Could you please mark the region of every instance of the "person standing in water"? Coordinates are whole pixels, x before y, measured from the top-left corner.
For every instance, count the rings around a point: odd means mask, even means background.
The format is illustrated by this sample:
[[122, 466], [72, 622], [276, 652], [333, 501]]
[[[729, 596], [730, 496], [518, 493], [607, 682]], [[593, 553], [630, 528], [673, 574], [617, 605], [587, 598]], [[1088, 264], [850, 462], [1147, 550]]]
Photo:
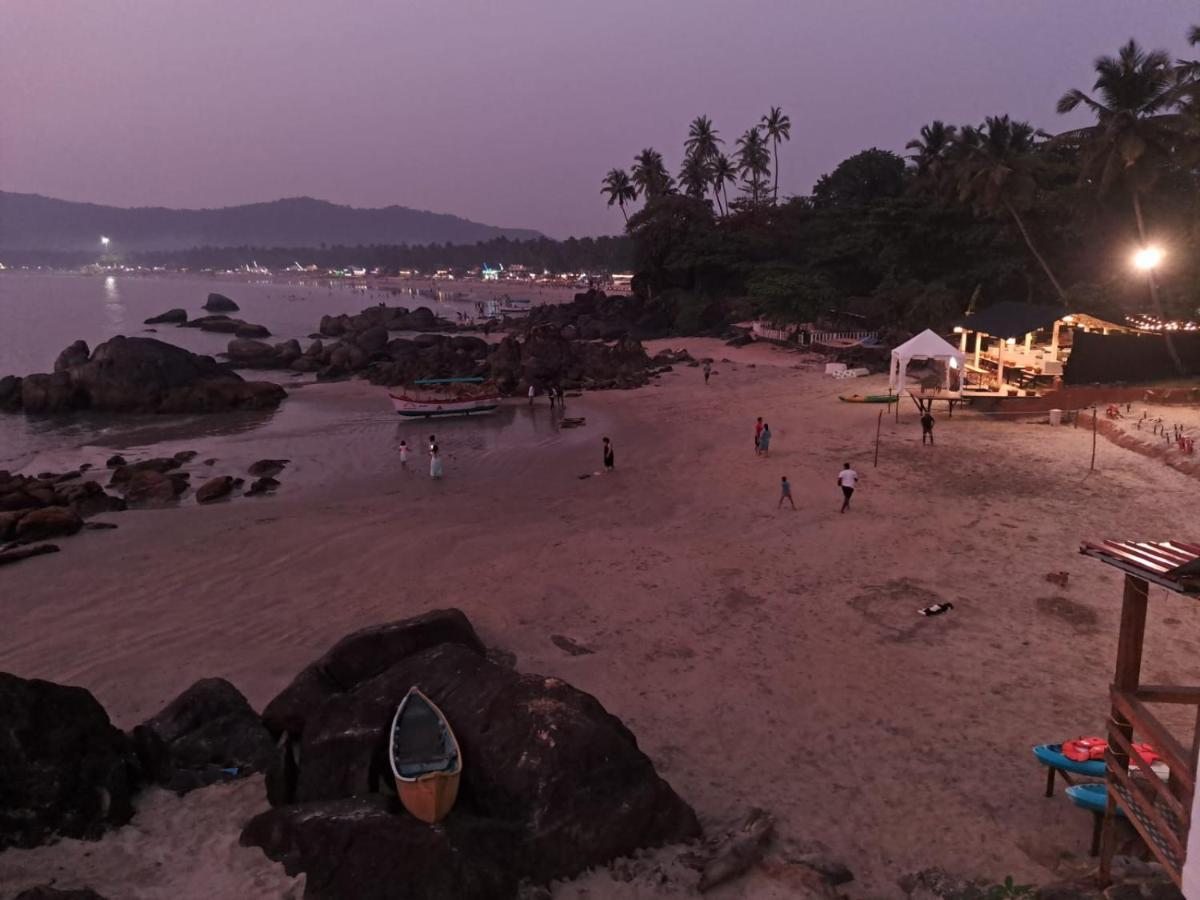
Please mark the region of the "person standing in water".
[[603, 463], [605, 472], [611, 472], [615, 466], [614, 446], [608, 437], [603, 437]]
[[785, 499], [790, 503], [793, 510], [797, 509], [796, 508], [791, 491], [791, 486], [786, 476], [781, 476], [781, 494], [777, 505], [777, 509], [781, 507]]
[[850, 464], [847, 461], [837, 477], [837, 482], [843, 492], [844, 500], [840, 511], [843, 513], [847, 511], [859, 477], [857, 472], [851, 468]]
[[764, 423], [761, 431], [758, 437], [758, 450], [763, 457], [769, 456], [769, 447], [772, 436], [769, 425]]
[[703, 364], [703, 370], [704, 382], [707, 386], [711, 373], [711, 362], [706, 360]]
[[433, 445], [431, 449], [430, 458], [430, 475], [433, 480], [441, 480], [443, 472], [443, 463], [439, 453], [439, 449], [437, 445]]

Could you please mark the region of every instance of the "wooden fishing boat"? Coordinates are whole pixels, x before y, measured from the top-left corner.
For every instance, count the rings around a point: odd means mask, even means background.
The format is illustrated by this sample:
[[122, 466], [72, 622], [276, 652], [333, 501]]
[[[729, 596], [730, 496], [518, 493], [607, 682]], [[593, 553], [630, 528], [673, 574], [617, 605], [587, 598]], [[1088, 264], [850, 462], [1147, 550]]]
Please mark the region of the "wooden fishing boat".
[[399, 797], [404, 807], [418, 819], [431, 824], [438, 822], [449, 813], [456, 800], [462, 768], [462, 755], [455, 735], [443, 712], [414, 685], [408, 692], [397, 709], [390, 732], [389, 756]]
[[400, 416], [408, 418], [480, 414], [494, 411], [500, 404], [500, 395], [495, 386], [478, 377], [453, 378], [417, 380], [401, 388], [401, 393], [388, 392], [394, 408]]
[[867, 395], [854, 394], [850, 395], [840, 395], [839, 399], [844, 402], [861, 403], [890, 403], [897, 399], [894, 395], [887, 394]]

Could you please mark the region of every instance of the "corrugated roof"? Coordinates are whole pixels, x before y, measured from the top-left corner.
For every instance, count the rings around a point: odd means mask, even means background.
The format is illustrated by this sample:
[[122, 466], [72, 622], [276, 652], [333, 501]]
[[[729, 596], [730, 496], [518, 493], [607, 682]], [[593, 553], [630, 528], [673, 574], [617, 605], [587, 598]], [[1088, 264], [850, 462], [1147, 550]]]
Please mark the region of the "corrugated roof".
[[1056, 320], [1068, 314], [1063, 308], [1011, 301], [1002, 301], [956, 322], [954, 326], [1002, 338], [1021, 338], [1028, 333], [1051, 327]]
[[1200, 545], [1179, 541], [1154, 542], [1105, 540], [1100, 542], [1082, 542], [1080, 552], [1159, 585], [1180, 593], [1200, 595]]

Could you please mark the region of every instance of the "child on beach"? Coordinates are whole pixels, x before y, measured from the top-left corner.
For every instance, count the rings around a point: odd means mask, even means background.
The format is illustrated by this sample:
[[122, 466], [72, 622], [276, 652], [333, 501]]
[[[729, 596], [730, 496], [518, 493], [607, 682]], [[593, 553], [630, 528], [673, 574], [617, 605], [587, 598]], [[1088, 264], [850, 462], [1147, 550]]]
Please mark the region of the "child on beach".
[[709, 383], [709, 379], [711, 374], [711, 362], [705, 361], [703, 364], [703, 371], [704, 381], [706, 385]]
[[851, 468], [850, 464], [846, 461], [842, 470], [837, 477], [837, 482], [843, 493], [844, 499], [841, 509], [842, 514], [847, 511], [859, 477], [857, 472]]
[[614, 446], [608, 437], [603, 437], [603, 454], [604, 472], [610, 472], [614, 469], [615, 465]]
[[437, 445], [433, 445], [431, 449], [430, 462], [430, 475], [433, 480], [441, 480], [443, 472], [443, 465]]
[[796, 508], [791, 491], [791, 486], [786, 476], [781, 476], [781, 495], [777, 505], [777, 509], [781, 507], [785, 499], [790, 503], [793, 510], [797, 509]]
[[402, 440], [400, 443], [398, 448], [400, 457], [400, 463], [402, 468], [407, 468], [409, 449], [406, 442]]
[[933, 437], [934, 419], [930, 410], [925, 410], [920, 419], [922, 430], [922, 444], [925, 445], [927, 439], [931, 447], [934, 443]]
[[769, 425], [764, 423], [761, 431], [758, 437], [758, 450], [763, 457], [769, 456], [769, 446], [772, 436]]

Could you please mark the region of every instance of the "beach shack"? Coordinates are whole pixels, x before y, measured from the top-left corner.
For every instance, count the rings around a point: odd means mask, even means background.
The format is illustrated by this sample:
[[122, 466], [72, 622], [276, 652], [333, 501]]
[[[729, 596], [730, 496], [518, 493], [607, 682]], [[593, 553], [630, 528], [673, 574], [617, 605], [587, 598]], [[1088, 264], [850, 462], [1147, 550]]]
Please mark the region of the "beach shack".
[[960, 320], [952, 328], [959, 337], [959, 350], [971, 356], [966, 361], [967, 385], [972, 393], [995, 393], [1011, 395], [1031, 394], [1052, 386], [1062, 377], [1076, 330], [1107, 334], [1136, 333], [1138, 329], [1100, 319], [1085, 313], [1067, 313], [1061, 308], [1027, 303], [1003, 301]]
[[[1115, 671], [1110, 690], [1111, 710], [1107, 728], [1105, 767], [1106, 804], [1100, 843], [1100, 880], [1108, 884], [1117, 841], [1116, 821], [1119, 816], [1129, 821], [1173, 880], [1190, 897], [1200, 897], [1200, 835], [1190, 835], [1190, 825], [1197, 813], [1195, 787], [1200, 740], [1200, 685], [1142, 683], [1141, 677], [1148, 606], [1152, 588], [1163, 588], [1164, 605], [1171, 594], [1200, 600], [1200, 544], [1177, 542], [1104, 541], [1083, 543], [1079, 551], [1125, 573]], [[1166, 780], [1155, 773], [1146, 754], [1151, 751], [1167, 769]], [[1152, 712], [1150, 706], [1167, 707], [1162, 713]]]
[[[922, 410], [936, 400], [945, 400], [952, 410], [954, 403], [962, 398], [966, 354], [929, 329], [922, 332], [892, 350], [889, 371], [889, 391], [901, 398], [906, 391]], [[916, 384], [909, 384], [908, 368], [912, 361], [925, 362], [924, 374]]]

